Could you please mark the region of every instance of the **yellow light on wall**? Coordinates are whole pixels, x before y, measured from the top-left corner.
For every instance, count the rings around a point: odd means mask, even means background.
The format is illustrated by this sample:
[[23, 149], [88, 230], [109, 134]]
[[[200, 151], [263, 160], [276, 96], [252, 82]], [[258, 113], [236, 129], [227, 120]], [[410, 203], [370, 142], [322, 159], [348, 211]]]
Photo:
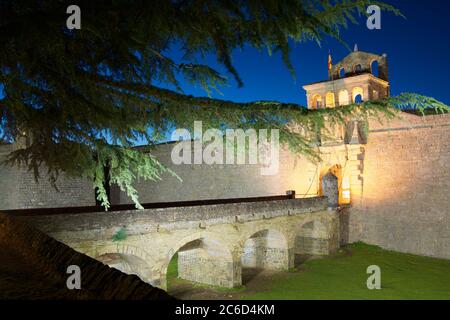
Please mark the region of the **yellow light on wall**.
[[350, 185], [349, 177], [343, 177], [342, 184], [342, 201], [347, 204], [350, 203], [351, 198]]

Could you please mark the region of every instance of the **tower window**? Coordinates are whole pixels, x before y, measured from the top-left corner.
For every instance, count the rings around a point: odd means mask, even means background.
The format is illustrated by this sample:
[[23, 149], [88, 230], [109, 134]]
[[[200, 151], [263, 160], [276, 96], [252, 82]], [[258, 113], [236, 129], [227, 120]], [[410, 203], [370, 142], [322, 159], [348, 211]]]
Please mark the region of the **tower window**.
[[359, 64], [355, 66], [355, 73], [361, 73], [362, 71], [362, 66]]
[[328, 108], [335, 107], [335, 98], [334, 93], [330, 92], [329, 91], [326, 95], [326, 107]]
[[353, 101], [354, 103], [358, 103], [362, 102], [364, 97], [363, 96], [363, 89], [360, 87], [355, 87], [354, 89], [353, 87], [352, 93]]
[[374, 60], [371, 64], [371, 72], [374, 76], [379, 77], [379, 64], [377, 60]]
[[312, 108], [316, 109], [320, 109], [322, 106], [322, 99], [320, 95], [315, 95], [312, 100]]
[[339, 98], [339, 104], [340, 106], [344, 105], [348, 105], [349, 103], [349, 94], [347, 90], [341, 90], [339, 93], [338, 100]]

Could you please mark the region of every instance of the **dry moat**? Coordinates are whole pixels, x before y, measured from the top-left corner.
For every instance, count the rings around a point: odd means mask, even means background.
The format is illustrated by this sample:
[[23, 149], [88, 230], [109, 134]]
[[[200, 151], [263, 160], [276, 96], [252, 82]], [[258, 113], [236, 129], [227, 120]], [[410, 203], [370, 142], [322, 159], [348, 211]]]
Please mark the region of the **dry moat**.
[[[257, 269], [243, 269], [243, 286], [235, 289], [226, 289], [202, 285], [177, 278], [176, 259], [173, 259], [169, 267], [168, 276], [169, 285], [168, 292], [178, 298], [183, 299], [223, 299], [227, 300], [244, 299], [391, 299], [450, 299], [450, 261], [384, 250], [378, 247], [367, 245], [363, 243], [357, 243], [343, 248], [336, 254], [324, 257], [311, 257], [293, 269], [288, 272], [279, 272]], [[366, 269], [369, 264], [376, 264], [380, 266], [382, 273], [382, 288], [378, 290], [368, 290], [366, 284], [368, 275]]]

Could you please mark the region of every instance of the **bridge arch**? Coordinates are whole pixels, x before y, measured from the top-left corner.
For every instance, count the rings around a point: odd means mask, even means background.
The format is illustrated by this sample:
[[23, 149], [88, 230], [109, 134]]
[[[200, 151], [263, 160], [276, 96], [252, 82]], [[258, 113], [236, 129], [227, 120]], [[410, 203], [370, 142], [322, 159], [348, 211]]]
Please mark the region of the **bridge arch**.
[[276, 229], [269, 227], [257, 231], [247, 235], [242, 248], [241, 259], [242, 268], [251, 268], [275, 270], [289, 270], [289, 245], [288, 238], [283, 233]]
[[166, 258], [161, 267], [160, 280], [162, 287], [167, 287], [167, 270], [172, 259], [177, 254], [177, 263], [178, 277], [187, 280], [200, 283], [225, 287], [233, 287], [241, 284], [240, 266], [236, 262], [226, 241], [220, 240], [213, 235], [206, 233], [198, 233], [184, 238], [171, 248], [167, 254]]
[[95, 259], [109, 266], [125, 273], [137, 275], [140, 279], [153, 285], [154, 284], [152, 272], [152, 267], [154, 263], [154, 259], [152, 259], [150, 255], [140, 248], [135, 246], [124, 244], [119, 244], [115, 245], [105, 246], [99, 248], [96, 250]]

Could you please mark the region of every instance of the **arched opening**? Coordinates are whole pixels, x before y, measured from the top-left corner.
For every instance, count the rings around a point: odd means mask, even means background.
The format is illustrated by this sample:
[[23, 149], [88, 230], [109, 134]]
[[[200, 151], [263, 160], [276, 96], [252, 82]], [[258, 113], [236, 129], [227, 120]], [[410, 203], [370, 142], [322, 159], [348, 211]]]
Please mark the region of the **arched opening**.
[[311, 107], [314, 109], [320, 109], [322, 106], [322, 97], [319, 95], [314, 95], [312, 99], [312, 103]]
[[347, 90], [341, 90], [339, 93], [338, 100], [339, 98], [339, 105], [341, 106], [350, 104], [349, 103], [349, 95]]
[[142, 259], [134, 255], [121, 253], [106, 253], [97, 257], [96, 259], [103, 263], [124, 273], [129, 274], [137, 275], [140, 279], [151, 284], [152, 284], [151, 273], [151, 267]]
[[358, 74], [362, 72], [362, 68], [361, 64], [357, 64], [356, 66], [355, 64], [354, 71], [357, 75]]
[[379, 62], [376, 60], [375, 60], [371, 62], [371, 72], [374, 76], [379, 77]]
[[335, 97], [333, 92], [328, 92], [326, 95], [326, 107], [329, 108], [335, 107]]
[[288, 246], [287, 241], [283, 234], [275, 230], [270, 229], [266, 229], [255, 233], [247, 239], [244, 245], [241, 259], [243, 283], [246, 283], [264, 269], [269, 270], [288, 270], [289, 266]]
[[341, 165], [336, 164], [321, 171], [320, 178], [319, 195], [328, 197], [328, 207], [332, 208], [336, 207], [340, 204], [345, 202], [342, 197], [342, 190], [343, 180], [342, 169]]
[[354, 89], [353, 87], [352, 94], [353, 102], [356, 103], [361, 103], [363, 100], [364, 99], [363, 94], [363, 89], [360, 87], [355, 87]]
[[363, 101], [362, 96], [361, 94], [357, 94], [354, 99], [354, 102], [357, 103], [362, 103]]
[[339, 186], [338, 177], [336, 177], [333, 173], [329, 172], [327, 174], [323, 176], [322, 181], [322, 185], [323, 195], [327, 197], [328, 199], [328, 207], [329, 207], [333, 208], [338, 207], [339, 201]]
[[167, 287], [169, 293], [172, 293], [179, 298], [180, 285], [183, 291], [191, 282], [230, 288], [240, 284], [240, 273], [236, 272], [235, 268], [237, 267], [233, 262], [231, 254], [227, 247], [223, 245], [217, 240], [204, 238], [200, 238], [186, 242], [173, 254], [169, 254], [170, 260], [165, 267]]
[[340, 78], [344, 78], [345, 76], [345, 69], [343, 68], [342, 67], [339, 71], [339, 76]]

